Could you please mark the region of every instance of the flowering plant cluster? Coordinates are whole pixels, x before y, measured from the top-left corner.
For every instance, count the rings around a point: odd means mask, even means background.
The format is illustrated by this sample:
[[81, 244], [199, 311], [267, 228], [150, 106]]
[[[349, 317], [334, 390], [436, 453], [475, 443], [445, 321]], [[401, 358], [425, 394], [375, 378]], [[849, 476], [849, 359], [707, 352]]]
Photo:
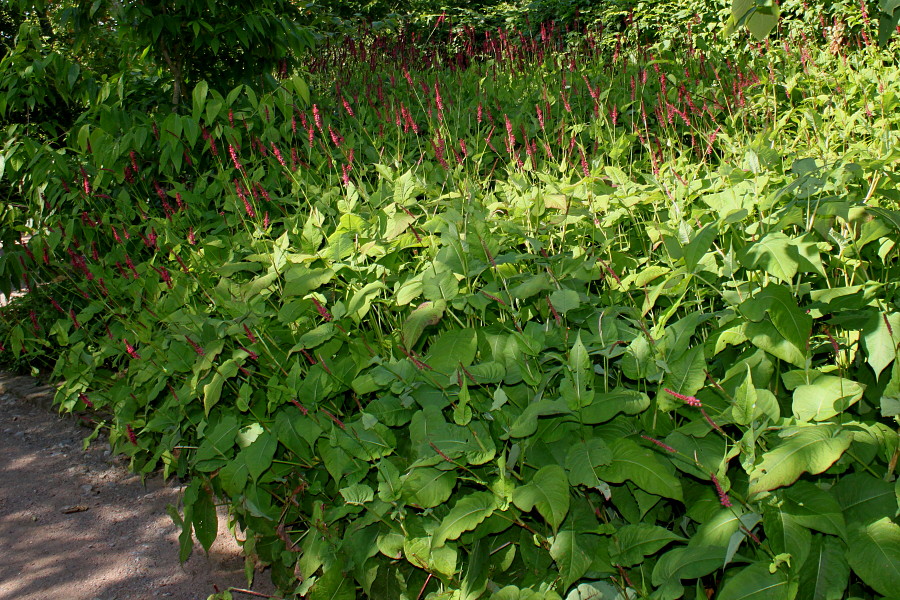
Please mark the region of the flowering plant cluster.
[[208, 549], [216, 534], [215, 498], [227, 502], [232, 520], [246, 532], [245, 548], [287, 593], [310, 598], [657, 598], [872, 598], [900, 590], [900, 537], [896, 472], [900, 407], [900, 313], [897, 309], [898, 145], [896, 56], [865, 45], [829, 51], [830, 41], [804, 33], [726, 54], [698, 43], [690, 27], [660, 42], [592, 26], [577, 35], [545, 25], [536, 36], [502, 30], [485, 34], [444, 21], [435, 27], [453, 43], [363, 33], [322, 47], [307, 63], [309, 77], [287, 77], [270, 93], [239, 87], [224, 95], [202, 82], [193, 88], [189, 114], [129, 112], [114, 95], [87, 115], [62, 154], [40, 140], [14, 137], [4, 150], [6, 170], [30, 200], [35, 227], [1, 259], [21, 266], [27, 286], [67, 283], [46, 312], [5, 325], [3, 353], [55, 355], [60, 409], [91, 412], [135, 469], [193, 478], [176, 519], [183, 527], [181, 555], [189, 554], [194, 536]]

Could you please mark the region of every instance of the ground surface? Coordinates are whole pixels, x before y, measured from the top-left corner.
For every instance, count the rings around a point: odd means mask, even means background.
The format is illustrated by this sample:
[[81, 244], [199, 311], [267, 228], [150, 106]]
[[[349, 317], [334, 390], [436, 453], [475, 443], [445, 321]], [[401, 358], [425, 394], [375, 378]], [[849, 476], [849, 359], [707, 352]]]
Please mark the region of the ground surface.
[[[82, 440], [92, 431], [69, 417], [59, 417], [50, 407], [51, 389], [37, 387], [33, 379], [0, 374], [0, 600], [133, 600], [155, 598], [179, 600], [204, 600], [217, 589], [248, 588], [243, 572], [243, 557], [220, 517], [220, 533], [208, 557], [198, 546], [185, 566], [178, 563], [177, 529], [166, 512], [166, 506], [177, 502], [180, 485], [154, 476], [143, 483], [126, 469], [122, 462], [109, 454], [107, 443], [101, 439], [82, 452]], [[252, 588], [256, 593], [233, 592], [236, 599], [267, 597], [274, 593], [266, 573], [261, 573]]]

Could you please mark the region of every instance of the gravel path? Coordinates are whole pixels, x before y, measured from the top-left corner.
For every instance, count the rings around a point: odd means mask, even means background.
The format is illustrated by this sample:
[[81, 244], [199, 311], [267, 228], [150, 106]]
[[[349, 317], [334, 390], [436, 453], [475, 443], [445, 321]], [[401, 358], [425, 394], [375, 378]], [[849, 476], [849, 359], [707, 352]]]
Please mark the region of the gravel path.
[[[96, 441], [84, 452], [81, 443], [91, 430], [78, 425], [74, 418], [57, 416], [50, 407], [52, 389], [38, 386], [29, 378], [0, 374], [0, 600], [131, 600], [161, 598], [176, 600], [203, 600], [218, 590], [248, 587], [243, 572], [243, 558], [221, 515], [219, 537], [208, 555], [197, 545], [189, 562], [179, 565], [177, 539], [179, 531], [166, 513], [166, 506], [177, 502], [180, 484], [155, 476], [142, 483], [121, 460], [111, 456], [104, 440]], [[235, 600], [275, 596], [267, 572], [257, 575], [252, 593], [233, 591]]]

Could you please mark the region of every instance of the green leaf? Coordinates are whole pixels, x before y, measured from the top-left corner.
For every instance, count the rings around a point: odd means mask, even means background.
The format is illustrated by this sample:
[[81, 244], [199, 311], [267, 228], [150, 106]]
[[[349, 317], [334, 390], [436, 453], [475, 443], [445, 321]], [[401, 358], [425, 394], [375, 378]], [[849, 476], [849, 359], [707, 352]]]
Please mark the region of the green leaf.
[[[678, 547], [671, 550], [662, 555], [654, 567], [652, 574], [652, 582], [654, 586], [662, 586], [680, 589], [680, 579], [695, 579], [710, 574], [723, 566], [726, 548], [722, 547], [699, 546], [697, 547]], [[676, 594], [674, 598], [680, 597], [681, 594]]]
[[869, 319], [862, 333], [867, 363], [871, 366], [877, 378], [887, 366], [888, 366], [896, 359], [898, 346], [900, 342], [900, 313], [894, 313], [888, 316], [876, 311]]
[[193, 506], [192, 521], [195, 535], [203, 548], [207, 553], [217, 536], [218, 528], [218, 520], [214, 501], [208, 489], [204, 486], [200, 486], [198, 490], [198, 494]]
[[767, 312], [772, 323], [781, 335], [799, 350], [805, 348], [811, 334], [812, 318], [798, 307], [797, 303], [788, 288], [775, 284], [770, 284], [756, 295], [744, 301], [740, 307], [742, 314], [752, 321], [764, 321]]
[[890, 519], [886, 517], [867, 525], [851, 528], [848, 537], [848, 560], [854, 571], [868, 585], [884, 596], [894, 596], [900, 588], [900, 527]]
[[287, 270], [285, 274], [285, 283], [283, 293], [284, 296], [303, 296], [329, 282], [334, 276], [334, 271], [329, 268], [310, 269], [304, 265], [294, 265]]
[[432, 548], [439, 548], [445, 544], [446, 540], [453, 540], [458, 538], [463, 532], [475, 529], [478, 525], [493, 513], [497, 505], [494, 495], [488, 492], [476, 492], [459, 499], [435, 531], [432, 537]]
[[[706, 364], [703, 345], [697, 345], [667, 365], [669, 370], [660, 386], [661, 390], [667, 388], [687, 396], [692, 396], [704, 386]], [[661, 394], [661, 397], [670, 402], [671, 396], [667, 394]]]
[[414, 197], [418, 188], [412, 170], [408, 170], [398, 177], [396, 179], [394, 183], [393, 198], [395, 203], [402, 205]]
[[560, 289], [550, 293], [550, 300], [557, 313], [564, 314], [579, 307], [581, 303], [578, 292], [570, 289]]
[[278, 439], [271, 433], [267, 431], [259, 435], [256, 440], [243, 450], [240, 453], [245, 456], [246, 463], [250, 474], [254, 481], [258, 480], [261, 475], [271, 466], [274, 455], [278, 445]]
[[598, 473], [602, 479], [609, 483], [622, 483], [626, 481], [632, 481], [639, 487], [649, 493], [677, 500], [683, 501], [683, 494], [680, 480], [673, 474], [671, 465], [657, 457], [653, 451], [642, 447], [628, 439], [622, 438], [613, 441], [610, 447], [613, 453], [613, 459], [609, 465], [601, 468]]
[[323, 574], [316, 579], [315, 583], [309, 593], [309, 600], [357, 600], [355, 578], [345, 576], [341, 564], [332, 564], [325, 567]]
[[842, 412], [862, 398], [865, 387], [857, 382], [835, 376], [826, 375], [817, 378], [812, 384], [798, 386], [793, 393], [793, 414], [801, 422], [828, 420]]
[[810, 545], [808, 557], [799, 570], [799, 586], [796, 600], [839, 600], [844, 597], [844, 592], [849, 584], [850, 569], [843, 546], [839, 540], [832, 536], [815, 535]]
[[426, 327], [437, 324], [443, 315], [446, 305], [444, 301], [440, 300], [432, 302], [424, 302], [417, 307], [404, 322], [401, 329], [401, 336], [403, 344], [407, 349], [412, 349], [418, 341]]
[[864, 472], [858, 472], [843, 476], [831, 490], [839, 505], [844, 518], [848, 524], [860, 524], [865, 525], [885, 517], [891, 518], [895, 516], [898, 504], [893, 485], [881, 479]]
[[438, 270], [433, 267], [429, 267], [423, 272], [422, 281], [422, 292], [426, 300], [436, 301], [441, 300], [451, 300], [458, 295], [458, 285], [456, 277], [450, 269], [445, 268]]
[[755, 243], [751, 243], [738, 253], [739, 260], [744, 267], [751, 270], [762, 269], [783, 283], [789, 283], [798, 270], [798, 261], [792, 256], [790, 251], [792, 240], [780, 231], [768, 234]]
[[526, 512], [536, 509], [556, 531], [568, 512], [570, 499], [568, 481], [564, 469], [557, 465], [549, 465], [541, 468], [527, 484], [516, 488], [513, 493], [513, 502], [520, 509]]
[[799, 481], [789, 487], [785, 488], [778, 494], [782, 499], [780, 506], [781, 510], [797, 523], [802, 526], [831, 535], [846, 536], [846, 525], [842, 509], [832, 493], [821, 488], [808, 481]]
[[539, 417], [543, 416], [561, 414], [567, 414], [571, 412], [567, 404], [564, 400], [539, 400], [528, 405], [525, 409], [516, 419], [510, 427], [508, 433], [509, 437], [516, 438], [528, 437], [534, 434], [537, 429], [539, 422]]
[[195, 461], [198, 462], [215, 458], [227, 458], [233, 448], [238, 430], [237, 418], [233, 415], [228, 415], [209, 433], [199, 447], [195, 456]]
[[849, 447], [853, 439], [852, 433], [844, 431], [838, 426], [829, 424], [824, 425], [785, 428], [781, 433], [783, 440], [778, 446], [763, 455], [762, 460], [750, 474], [750, 487], [749, 491], [750, 495], [792, 484], [804, 472], [818, 474], [830, 467]]
[[803, 564], [808, 554], [812, 535], [808, 529], [800, 524], [788, 512], [775, 507], [767, 509], [763, 517], [763, 525], [767, 540], [770, 544], [775, 554], [789, 554], [791, 558], [791, 566], [796, 568]]
[[453, 373], [458, 367], [460, 363], [466, 367], [472, 364], [477, 352], [477, 337], [475, 329], [453, 329], [442, 334], [432, 342], [428, 349], [429, 355], [425, 362], [435, 370], [446, 373]]
[[347, 504], [358, 505], [362, 505], [373, 500], [374, 498], [374, 490], [369, 486], [365, 484], [357, 483], [341, 489], [339, 491], [344, 500]]
[[574, 486], [579, 485], [584, 485], [588, 487], [597, 487], [601, 482], [598, 476], [598, 467], [609, 465], [613, 457], [612, 452], [604, 441], [599, 438], [590, 438], [592, 439], [576, 441], [568, 450], [565, 463], [570, 484]]
[[208, 83], [204, 80], [197, 82], [192, 92], [193, 106], [193, 113], [196, 119], [203, 111], [205, 106], [208, 91]]
[[757, 401], [757, 393], [754, 384], [749, 364], [746, 364], [746, 375], [743, 383], [739, 386], [734, 395], [734, 402], [732, 410], [732, 417], [738, 425], [749, 425], [753, 419], [755, 413]]
[[591, 565], [593, 558], [589, 553], [588, 536], [582, 535], [570, 530], [562, 530], [554, 537], [549, 553], [556, 563], [563, 582], [563, 588], [567, 588], [576, 581], [582, 578]]
[[684, 250], [684, 255], [685, 265], [690, 273], [694, 271], [699, 262], [706, 254], [718, 234], [718, 228], [717, 224], [709, 224], [700, 231], [694, 237]]
[[640, 562], [644, 556], [648, 556], [654, 554], [673, 541], [684, 541], [684, 538], [668, 530], [658, 526], [649, 524], [637, 524], [622, 526], [617, 530], [609, 544], [610, 557], [614, 563], [627, 568]]
[[727, 579], [716, 597], [717, 600], [793, 600], [795, 590], [790, 583], [787, 574], [780, 569], [771, 574], [768, 562], [761, 562], [747, 566], [731, 577]]
[[403, 480], [401, 491], [408, 503], [417, 505], [422, 508], [431, 508], [441, 505], [450, 498], [456, 483], [456, 474], [452, 471], [443, 471], [433, 468], [421, 467], [412, 470]]
[[551, 288], [550, 280], [547, 274], [543, 273], [531, 276], [523, 282], [517, 285], [510, 290], [511, 296], [516, 299], [522, 301], [538, 293]]

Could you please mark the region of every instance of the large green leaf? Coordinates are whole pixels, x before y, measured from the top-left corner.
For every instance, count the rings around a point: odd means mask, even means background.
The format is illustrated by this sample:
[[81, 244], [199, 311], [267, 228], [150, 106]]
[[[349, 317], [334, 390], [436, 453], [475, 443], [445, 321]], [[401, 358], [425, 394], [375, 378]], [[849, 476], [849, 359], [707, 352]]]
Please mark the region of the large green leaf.
[[475, 358], [477, 351], [477, 337], [475, 329], [456, 329], [445, 332], [432, 342], [428, 349], [429, 354], [426, 360], [427, 364], [437, 371], [452, 373], [461, 364], [465, 367], [471, 365]]
[[193, 505], [192, 520], [195, 536], [207, 553], [217, 537], [218, 527], [218, 522], [214, 499], [206, 486], [200, 484], [196, 499]]
[[867, 584], [884, 596], [894, 596], [900, 589], [900, 526], [886, 517], [867, 525], [862, 525], [850, 529], [848, 536], [848, 560], [853, 569], [863, 580]]
[[749, 245], [739, 253], [740, 262], [748, 269], [762, 269], [782, 282], [787, 283], [796, 275], [798, 268], [798, 262], [789, 250], [791, 246], [791, 239], [781, 232], [775, 232], [767, 235], [758, 241]]
[[488, 492], [476, 492], [459, 499], [435, 531], [432, 538], [432, 548], [439, 548], [448, 540], [457, 539], [462, 533], [473, 529], [493, 513], [497, 505], [495, 496]]
[[736, 574], [726, 580], [718, 595], [716, 596], [717, 600], [792, 600], [796, 591], [795, 585], [791, 584], [786, 573], [780, 569], [772, 573], [769, 569], [769, 561], [752, 564], [744, 568]]
[[554, 537], [549, 553], [556, 563], [563, 582], [563, 587], [567, 588], [585, 574], [591, 565], [593, 558], [590, 554], [589, 536], [577, 533], [570, 530], [562, 530]]
[[425, 302], [419, 305], [409, 316], [404, 322], [401, 329], [402, 339], [403, 343], [406, 348], [411, 349], [415, 346], [427, 326], [438, 324], [443, 314], [447, 304], [442, 300], [431, 302]]
[[622, 438], [613, 441], [610, 447], [613, 454], [613, 458], [609, 465], [601, 468], [598, 473], [602, 479], [609, 483], [622, 483], [626, 481], [632, 481], [639, 487], [649, 493], [681, 501], [683, 498], [680, 480], [673, 474], [671, 464], [663, 461], [652, 451], [638, 445], [630, 440]]
[[812, 318], [799, 307], [795, 298], [787, 287], [775, 284], [770, 284], [754, 296], [744, 301], [740, 307], [741, 312], [752, 321], [759, 322], [764, 320], [767, 314], [778, 331], [785, 339], [798, 349], [806, 348], [811, 332]]
[[[697, 345], [672, 361], [667, 365], [668, 371], [660, 386], [660, 390], [669, 389], [687, 396], [692, 396], [704, 386], [706, 378], [705, 372], [706, 364], [703, 346]], [[671, 409], [682, 404], [673, 402], [670, 395], [664, 393], [659, 395], [659, 401], [668, 403], [660, 408]]]
[[540, 469], [527, 484], [516, 488], [513, 493], [513, 501], [518, 508], [527, 512], [536, 509], [555, 530], [559, 527], [568, 512], [570, 499], [568, 479], [563, 468], [557, 465], [549, 465]]
[[815, 426], [785, 428], [781, 433], [783, 440], [778, 446], [763, 455], [762, 460], [750, 473], [750, 493], [753, 494], [792, 484], [804, 472], [815, 474], [820, 473], [828, 468], [847, 450], [853, 439], [852, 433], [842, 430], [839, 426], [826, 424]]
[[403, 479], [402, 492], [408, 503], [416, 505], [422, 508], [432, 508], [446, 502], [450, 497], [456, 482], [456, 474], [452, 471], [443, 471], [428, 467], [415, 468]]
[[309, 593], [309, 600], [356, 600], [355, 582], [352, 577], [346, 577], [342, 570], [342, 565], [338, 564], [331, 564], [326, 567], [323, 574], [317, 578], [312, 588]]
[[592, 439], [576, 441], [568, 450], [565, 464], [571, 485], [584, 485], [588, 487], [595, 487], [599, 485], [598, 468], [609, 464], [613, 457], [612, 452], [604, 441], [599, 438], [590, 438]]
[[796, 568], [803, 564], [809, 552], [809, 547], [812, 536], [810, 530], [803, 526], [787, 512], [775, 507], [766, 510], [763, 519], [763, 525], [766, 537], [776, 555], [781, 554], [790, 554], [791, 565]]
[[843, 516], [848, 524], [859, 524], [866, 525], [874, 521], [884, 518], [893, 518], [897, 512], [898, 504], [893, 484], [864, 472], [858, 472], [842, 477], [834, 486], [831, 491], [840, 506]]
[[797, 600], [840, 600], [843, 596], [849, 582], [850, 569], [842, 543], [836, 538], [832, 536], [816, 535], [809, 547], [808, 557], [800, 569], [800, 574]]
[[270, 432], [266, 431], [261, 434], [247, 447], [240, 452], [244, 457], [251, 477], [256, 480], [271, 466], [274, 455], [278, 445], [278, 441], [275, 435]]
[[862, 397], [865, 386], [854, 381], [836, 376], [825, 375], [817, 378], [810, 384], [797, 387], [793, 393], [793, 413], [798, 420], [806, 422], [827, 420], [846, 410], [850, 406], [859, 401]]
[[664, 528], [650, 524], [637, 524], [633, 525], [627, 525], [618, 529], [609, 543], [610, 557], [614, 563], [627, 568], [640, 562], [644, 556], [652, 555], [673, 541], [684, 541], [684, 538]]
[[900, 342], [900, 313], [894, 313], [890, 315], [885, 315], [879, 311], [873, 311], [863, 331], [863, 338], [866, 354], [866, 360], [877, 376], [896, 359]]

